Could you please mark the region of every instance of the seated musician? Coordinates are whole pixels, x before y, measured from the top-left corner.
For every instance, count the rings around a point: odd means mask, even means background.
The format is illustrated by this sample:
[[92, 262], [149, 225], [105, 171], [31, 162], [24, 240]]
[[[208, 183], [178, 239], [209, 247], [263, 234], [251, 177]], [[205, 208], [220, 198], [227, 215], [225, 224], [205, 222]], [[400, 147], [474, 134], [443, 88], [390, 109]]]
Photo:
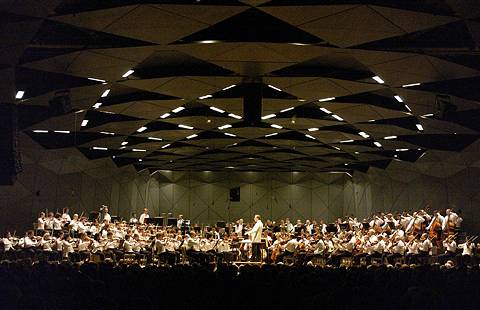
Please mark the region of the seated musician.
[[431, 241], [428, 237], [428, 235], [427, 233], [423, 233], [421, 236], [419, 245], [418, 246], [419, 253], [419, 257], [428, 257], [431, 249], [432, 249], [433, 245]]
[[470, 240], [472, 239], [467, 238], [464, 243], [458, 244], [458, 248], [462, 250], [462, 254], [458, 254], [457, 259], [459, 263], [460, 266], [465, 266], [471, 264], [473, 253], [475, 246], [475, 244]]
[[454, 235], [449, 236], [443, 240], [442, 244], [444, 249], [445, 249], [444, 253], [438, 255], [438, 260], [440, 264], [444, 264], [447, 260], [449, 260], [456, 256], [457, 248], [457, 244], [455, 240]]
[[397, 235], [389, 248], [389, 253], [390, 253], [387, 257], [388, 262], [392, 264], [393, 264], [395, 258], [400, 257], [405, 255], [406, 247], [404, 240], [403, 242], [403, 237]]

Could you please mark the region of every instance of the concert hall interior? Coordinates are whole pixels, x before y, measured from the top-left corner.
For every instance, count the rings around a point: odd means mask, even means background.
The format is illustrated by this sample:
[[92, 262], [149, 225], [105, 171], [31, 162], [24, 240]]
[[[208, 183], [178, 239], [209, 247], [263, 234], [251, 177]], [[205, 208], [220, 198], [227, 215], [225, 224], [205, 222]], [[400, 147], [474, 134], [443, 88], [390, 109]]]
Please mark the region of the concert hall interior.
[[[479, 301], [480, 259], [480, 102], [480, 2], [463, 0], [92, 0], [4, 0], [0, 2], [0, 305], [1, 309], [114, 309], [217, 306], [299, 308], [344, 308], [365, 307], [418, 309], [473, 308]], [[297, 299], [277, 294], [288, 290]]]

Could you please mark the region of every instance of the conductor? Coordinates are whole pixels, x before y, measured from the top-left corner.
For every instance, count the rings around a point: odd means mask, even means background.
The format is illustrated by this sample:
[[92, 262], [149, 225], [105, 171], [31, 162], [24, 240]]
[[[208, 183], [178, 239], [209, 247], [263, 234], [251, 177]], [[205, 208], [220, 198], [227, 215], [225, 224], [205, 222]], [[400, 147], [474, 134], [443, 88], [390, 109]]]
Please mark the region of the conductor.
[[255, 224], [251, 230], [245, 233], [250, 236], [249, 237], [252, 242], [252, 257], [253, 261], [261, 261], [261, 252], [260, 248], [262, 235], [263, 225], [262, 221], [261, 220], [261, 216], [257, 214], [254, 217]]

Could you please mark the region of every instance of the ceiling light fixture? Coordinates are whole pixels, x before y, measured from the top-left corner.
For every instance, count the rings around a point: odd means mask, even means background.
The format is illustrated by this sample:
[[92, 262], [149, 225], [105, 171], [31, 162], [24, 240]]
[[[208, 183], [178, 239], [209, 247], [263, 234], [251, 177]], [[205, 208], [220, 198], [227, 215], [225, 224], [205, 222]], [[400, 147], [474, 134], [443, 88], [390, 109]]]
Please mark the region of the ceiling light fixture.
[[186, 125], [180, 124], [179, 123], [178, 127], [191, 130], [195, 128], [194, 127]]
[[342, 140], [344, 141], [339, 141], [339, 143], [350, 143], [355, 141], [353, 140]]
[[167, 144], [163, 146], [160, 148], [164, 149], [170, 146], [172, 144]]
[[381, 146], [382, 148], [382, 144], [378, 142], [377, 143], [375, 140], [374, 145], [380, 148]]
[[320, 99], [317, 101], [321, 102], [325, 102], [330, 101], [337, 99], [334, 97], [330, 97], [326, 98]]
[[412, 112], [411, 108], [406, 104], [405, 105], [406, 109], [410, 112]]
[[423, 131], [424, 129], [422, 125], [420, 124], [416, 124], [416, 126], [419, 131]]
[[225, 132], [224, 134], [228, 136], [235, 137], [237, 136], [235, 134], [227, 133]]
[[398, 102], [402, 103], [403, 101], [403, 100], [400, 96], [396, 95], [394, 97]]
[[226, 87], [221, 90], [225, 91], [232, 88], [236, 86], [236, 84], [232, 84], [232, 85]]
[[222, 130], [225, 129], [233, 127], [231, 126], [233, 125], [228, 124], [218, 127], [218, 129]]
[[105, 97], [108, 96], [109, 92], [110, 94], [110, 89], [105, 90], [102, 94], [101, 97]]
[[373, 76], [372, 79], [376, 81], [376, 82], [380, 84], [384, 84], [385, 83], [383, 79], [378, 76]]
[[103, 103], [99, 102], [95, 103], [92, 107], [96, 109], [97, 109], [102, 106]]
[[116, 134], [112, 132], [108, 132], [102, 131], [99, 133], [107, 135], [114, 135]]
[[242, 119], [242, 117], [238, 115], [231, 113], [229, 113], [228, 116], [229, 116], [236, 119]]
[[17, 91], [15, 98], [18, 99], [22, 99], [25, 93], [25, 91], [19, 90], [21, 91]]
[[197, 99], [203, 100], [201, 99], [207, 99], [213, 97], [213, 96], [209, 94], [209, 95], [202, 96]]
[[327, 109], [322, 107], [323, 108], [320, 108], [321, 111], [328, 114], [332, 114], [332, 112], [331, 111]]
[[417, 86], [421, 85], [421, 83], [413, 83], [411, 84], [406, 84], [401, 86], [404, 88], [410, 87]]
[[145, 152], [148, 150], [143, 149], [139, 149], [133, 148], [132, 151], [135, 152]]
[[165, 113], [159, 117], [162, 119], [166, 118], [171, 115], [170, 114], [170, 113]]
[[89, 80], [105, 83], [106, 81], [106, 80], [95, 78], [90, 77], [86, 78]]
[[82, 127], [88, 126], [87, 125], [89, 121], [89, 120], [86, 119], [82, 121], [81, 126]]
[[143, 162], [143, 159], [138, 159], [139, 162]]
[[337, 115], [333, 114], [332, 113], [332, 117], [338, 120], [339, 121], [344, 121], [344, 119]]
[[275, 124], [271, 124], [271, 127], [278, 129], [282, 129], [283, 127], [279, 125]]
[[435, 115], [432, 113], [428, 113], [430, 114], [425, 114], [421, 116], [423, 117], [431, 117]]
[[317, 131], [320, 129], [318, 128], [308, 128], [308, 131], [313, 132], [313, 131]]
[[163, 139], [162, 138], [152, 137], [148, 137], [149, 140], [162, 141]]
[[181, 106], [179, 107], [178, 107], [172, 110], [173, 113], [177, 113], [185, 109], [185, 107]]
[[186, 137], [186, 139], [192, 139], [198, 136], [197, 134], [193, 134], [191, 135]]
[[210, 109], [217, 112], [221, 113], [225, 113], [225, 111], [216, 107], [212, 106], [211, 105]]
[[264, 120], [268, 119], [273, 118], [277, 115], [275, 114], [267, 114], [269, 115], [262, 116], [261, 119]]
[[104, 147], [98, 147], [94, 146], [93, 148], [92, 146], [92, 149], [97, 150], [108, 150], [108, 148]]
[[56, 133], [69, 134], [70, 132], [71, 131], [63, 130], [55, 130], [54, 132]]
[[295, 109], [293, 108], [295, 107], [290, 107], [285, 109], [284, 109], [279, 112], [282, 113]]
[[366, 133], [362, 131], [362, 132], [357, 133], [364, 138], [369, 138], [370, 136]]
[[48, 130], [33, 130], [34, 133], [48, 133]]
[[410, 149], [406, 148], [401, 148], [399, 149], [394, 150], [398, 152], [408, 151]]
[[125, 141], [120, 144], [123, 146], [124, 146], [128, 144], [130, 142]]
[[134, 73], [134, 70], [130, 70], [132, 69], [129, 70], [122, 75], [122, 78], [125, 78], [129, 76]]
[[279, 88], [272, 85], [268, 84], [268, 88], [269, 87], [277, 91], [281, 92], [283, 91]]
[[141, 127], [138, 129], [137, 128], [137, 132], [142, 132], [148, 129], [146, 128], [148, 127], [143, 126]]
[[205, 44], [210, 44], [217, 43], [220, 41], [216, 40], [201, 40], [203, 41], [198, 41], [198, 43]]
[[265, 135], [265, 137], [269, 137], [277, 135], [279, 133], [273, 133]]
[[398, 137], [394, 135], [392, 136], [386, 136], [382, 139], [387, 140], [395, 139]]
[[308, 134], [305, 134], [305, 136], [311, 139], [315, 139], [315, 140], [317, 139], [313, 136]]

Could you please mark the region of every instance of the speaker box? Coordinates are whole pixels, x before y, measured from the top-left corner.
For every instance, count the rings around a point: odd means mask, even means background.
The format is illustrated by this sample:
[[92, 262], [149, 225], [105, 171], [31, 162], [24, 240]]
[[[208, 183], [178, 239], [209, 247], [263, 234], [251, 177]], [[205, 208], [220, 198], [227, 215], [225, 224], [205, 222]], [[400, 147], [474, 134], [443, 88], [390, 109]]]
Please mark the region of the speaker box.
[[22, 166], [20, 154], [17, 147], [18, 141], [18, 122], [17, 107], [15, 104], [7, 103], [0, 103], [0, 159], [0, 185], [13, 185], [16, 179], [16, 175], [21, 172]]
[[239, 202], [240, 200], [240, 187], [238, 187], [230, 189], [230, 201], [235, 202]]

